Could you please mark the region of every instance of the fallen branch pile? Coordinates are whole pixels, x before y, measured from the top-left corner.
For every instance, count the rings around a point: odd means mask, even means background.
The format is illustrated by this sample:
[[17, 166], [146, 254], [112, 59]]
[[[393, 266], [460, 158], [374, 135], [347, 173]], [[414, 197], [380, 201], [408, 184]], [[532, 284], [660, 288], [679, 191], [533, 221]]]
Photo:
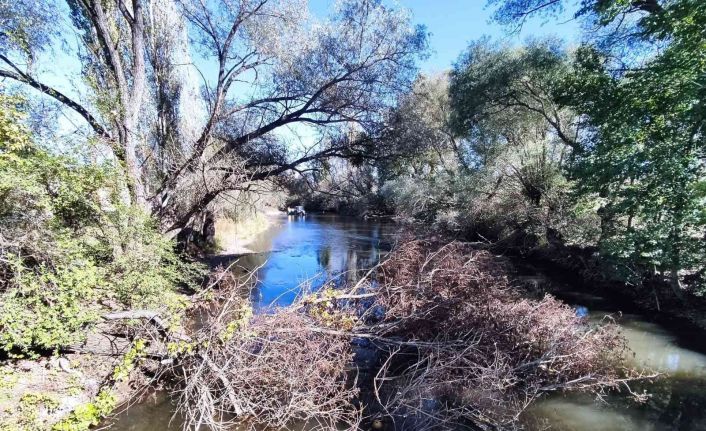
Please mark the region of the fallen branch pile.
[[231, 286], [219, 307], [212, 309], [203, 326], [192, 338], [197, 341], [176, 347], [180, 358], [172, 372], [178, 379], [178, 409], [185, 421], [184, 429], [234, 429], [236, 424], [242, 429], [285, 429], [293, 424], [306, 424], [308, 429], [330, 429], [337, 425], [345, 425], [355, 430], [360, 420], [360, 411], [352, 406], [357, 393], [356, 385], [349, 381], [348, 367], [353, 356], [348, 336], [316, 332], [315, 321], [291, 308], [278, 309], [271, 313], [253, 315], [250, 304], [234, 279], [230, 279]]
[[548, 296], [538, 301], [524, 298], [507, 280], [508, 269], [503, 262], [486, 251], [479, 251], [464, 243], [452, 243], [436, 247], [424, 241], [411, 241], [403, 244], [378, 268], [376, 301], [368, 310], [384, 310], [384, 316], [369, 327], [379, 339], [402, 339], [418, 342], [414, 349], [391, 344], [388, 349], [389, 355], [377, 374], [375, 388], [378, 400], [395, 424], [395, 429], [466, 429], [471, 426], [485, 428], [514, 426], [524, 408], [543, 392], [559, 390], [581, 390], [599, 393], [627, 381], [620, 368], [626, 349], [625, 342], [613, 325], [590, 327], [568, 306]]
[[[306, 424], [307, 429], [357, 429], [365, 419], [390, 429], [504, 429], [518, 427], [520, 415], [527, 406], [544, 392], [563, 390], [588, 391], [599, 395], [641, 376], [621, 368], [627, 348], [614, 325], [589, 326], [572, 308], [548, 296], [540, 300], [528, 299], [507, 280], [509, 271], [503, 260], [463, 242], [438, 245], [416, 239], [402, 243], [390, 256], [349, 289], [326, 287], [288, 307], [253, 315], [242, 281], [219, 274], [218, 307], [209, 307], [201, 328], [187, 337], [168, 342], [170, 375], [176, 376], [178, 409], [185, 420], [184, 429], [224, 429], [238, 424], [241, 429], [288, 429], [294, 424]], [[358, 375], [352, 340], [368, 340], [375, 349], [377, 359]]]

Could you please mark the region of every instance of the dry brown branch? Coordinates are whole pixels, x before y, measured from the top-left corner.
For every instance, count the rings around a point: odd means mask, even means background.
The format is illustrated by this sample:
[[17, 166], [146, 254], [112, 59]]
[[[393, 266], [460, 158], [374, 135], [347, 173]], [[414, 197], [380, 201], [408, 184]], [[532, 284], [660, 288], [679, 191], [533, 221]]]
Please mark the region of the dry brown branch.
[[378, 269], [378, 293], [374, 307], [384, 310], [384, 317], [370, 326], [381, 339], [402, 337], [419, 343], [415, 349], [393, 347], [375, 379], [376, 396], [398, 429], [446, 429], [461, 427], [515, 426], [520, 413], [535, 399], [546, 391], [569, 390], [601, 392], [641, 376], [620, 369], [627, 346], [614, 325], [590, 326], [568, 306], [549, 296], [538, 301], [527, 299], [507, 280], [508, 268], [501, 259], [463, 243], [436, 245], [423, 241], [409, 241], [400, 245]]
[[184, 429], [193, 429], [203, 425], [209, 429], [226, 429], [237, 424], [248, 430], [260, 426], [276, 429], [283, 429], [296, 423], [306, 423], [309, 429], [327, 429], [344, 424], [354, 430], [360, 419], [360, 413], [353, 403], [357, 390], [347, 371], [353, 356], [347, 334], [320, 333], [311, 319], [291, 308], [253, 316], [248, 301], [236, 290], [209, 314], [202, 329], [192, 337], [196, 341], [184, 348], [193, 350], [181, 356], [173, 371], [179, 380], [177, 396], [179, 413], [185, 418]]
[[528, 299], [507, 279], [510, 269], [505, 261], [470, 244], [460, 243], [436, 244], [418, 240], [407, 240], [400, 243], [392, 254], [352, 288], [333, 294], [329, 291], [304, 299], [300, 307], [329, 329], [317, 329], [338, 335], [347, 331], [330, 327], [341, 320], [331, 316], [348, 314], [357, 307], [356, 325], [349, 331], [353, 337], [369, 339], [381, 352], [381, 361], [370, 384], [380, 411], [394, 429], [439, 429], [517, 427], [520, 414], [533, 401], [548, 391], [575, 390], [593, 392], [600, 396], [606, 390], [615, 389], [635, 379], [652, 377], [621, 369], [627, 346], [614, 325], [591, 326], [568, 306], [549, 296], [539, 300]]
[[[549, 296], [539, 300], [528, 299], [507, 280], [509, 269], [503, 260], [468, 244], [456, 243], [437, 245], [423, 241], [403, 241], [389, 257], [352, 286], [334, 289], [332, 283], [289, 306], [253, 316], [246, 289], [253, 280], [217, 274], [210, 283], [219, 305], [206, 308], [202, 327], [191, 335], [189, 341], [181, 340], [168, 346], [175, 360], [168, 369], [178, 382], [175, 391], [179, 413], [186, 419], [184, 428], [224, 429], [237, 425], [246, 429], [285, 429], [305, 423], [310, 430], [345, 426], [353, 430], [365, 419], [387, 422], [391, 428], [416, 430], [520, 428], [518, 420], [525, 408], [545, 392], [566, 390], [585, 391], [601, 396], [605, 391], [622, 388], [636, 378], [650, 378], [621, 368], [627, 346], [614, 325], [589, 325], [568, 306]], [[355, 358], [362, 339], [377, 359], [359, 368]]]

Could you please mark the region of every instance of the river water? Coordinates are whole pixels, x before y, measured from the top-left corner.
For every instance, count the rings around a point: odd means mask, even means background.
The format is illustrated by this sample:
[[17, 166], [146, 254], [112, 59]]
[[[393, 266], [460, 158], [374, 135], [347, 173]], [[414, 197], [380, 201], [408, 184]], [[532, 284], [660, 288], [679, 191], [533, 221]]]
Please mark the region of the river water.
[[[630, 359], [634, 365], [665, 373], [659, 381], [631, 385], [632, 391], [651, 393], [646, 402], [636, 403], [625, 395], [613, 394], [600, 401], [584, 396], [566, 396], [554, 394], [530, 406], [523, 419], [532, 430], [587, 431], [629, 431], [706, 430], [706, 333], [690, 332], [682, 328], [666, 328], [638, 314], [620, 314], [620, 307], [605, 298], [581, 293], [569, 284], [563, 285], [558, 296], [576, 308], [577, 312], [596, 322], [609, 315], [617, 319], [634, 355]], [[257, 269], [257, 282], [252, 299], [259, 309], [291, 303], [299, 292], [297, 287], [302, 283], [314, 290], [332, 276], [342, 282], [354, 280], [364, 269], [374, 265], [391, 245], [400, 228], [390, 223], [364, 221], [333, 216], [282, 217], [275, 224], [247, 247], [256, 253], [239, 257], [234, 266], [247, 270]], [[181, 429], [179, 418], [172, 418], [172, 405], [163, 394], [158, 393], [126, 410], [116, 416], [112, 429], [122, 431], [156, 431]], [[223, 264], [231, 264], [235, 257], [225, 256], [218, 259]]]

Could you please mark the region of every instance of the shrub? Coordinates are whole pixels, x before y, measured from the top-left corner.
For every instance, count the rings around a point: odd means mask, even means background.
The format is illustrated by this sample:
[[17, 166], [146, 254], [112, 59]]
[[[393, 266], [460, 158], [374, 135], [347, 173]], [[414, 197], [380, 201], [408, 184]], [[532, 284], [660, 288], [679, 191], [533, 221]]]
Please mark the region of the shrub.
[[23, 127], [17, 99], [0, 96], [0, 351], [29, 354], [36, 350], [52, 350], [81, 341], [86, 328], [98, 318], [101, 312], [113, 308], [148, 307], [176, 316], [185, 308], [175, 291], [180, 285], [192, 285], [201, 273], [200, 266], [183, 260], [174, 251], [173, 244], [158, 232], [156, 224], [140, 210], [121, 204], [121, 185], [116, 182], [116, 171], [109, 165], [85, 164], [75, 159], [52, 154], [33, 142], [29, 130]]

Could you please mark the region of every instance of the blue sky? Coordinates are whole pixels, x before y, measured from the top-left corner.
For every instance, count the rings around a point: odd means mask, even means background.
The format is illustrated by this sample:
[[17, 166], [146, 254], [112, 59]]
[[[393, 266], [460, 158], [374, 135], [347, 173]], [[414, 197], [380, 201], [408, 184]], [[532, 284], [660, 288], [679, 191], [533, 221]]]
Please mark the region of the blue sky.
[[[430, 35], [429, 41], [432, 54], [420, 65], [422, 72], [429, 73], [441, 71], [449, 68], [471, 41], [487, 36], [495, 40], [504, 40], [514, 44], [520, 44], [529, 37], [538, 37], [552, 35], [561, 37], [570, 43], [579, 37], [579, 23], [571, 20], [557, 19], [545, 24], [540, 20], [530, 20], [524, 27], [520, 34], [508, 34], [505, 28], [491, 21], [492, 8], [486, 7], [486, 0], [383, 0], [388, 4], [409, 9], [413, 16], [413, 23], [425, 25]], [[51, 57], [43, 60], [42, 77], [49, 85], [54, 85], [61, 90], [73, 95], [81, 85], [80, 80], [81, 66], [72, 55], [68, 55], [60, 50], [56, 50]], [[315, 15], [325, 16], [333, 6], [335, 0], [309, 0], [310, 8]], [[66, 8], [64, 2], [58, 2], [59, 7]], [[569, 21], [562, 24], [556, 24], [562, 21]], [[69, 22], [63, 24], [70, 28]]]

